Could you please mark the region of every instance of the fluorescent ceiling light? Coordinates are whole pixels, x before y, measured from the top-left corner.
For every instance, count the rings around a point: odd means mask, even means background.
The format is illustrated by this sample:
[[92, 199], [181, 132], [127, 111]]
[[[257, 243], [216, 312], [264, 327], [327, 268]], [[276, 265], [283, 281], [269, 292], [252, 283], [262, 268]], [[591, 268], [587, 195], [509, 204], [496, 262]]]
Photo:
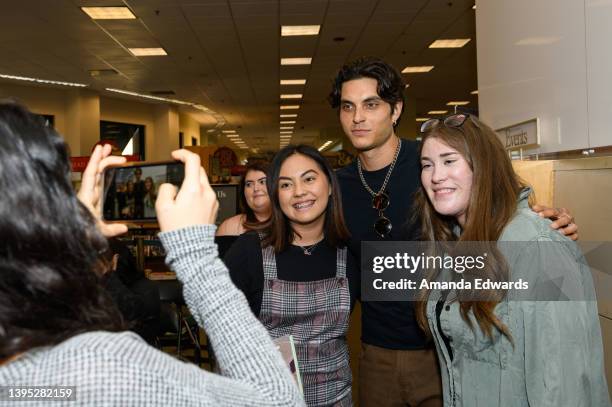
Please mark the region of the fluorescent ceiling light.
[[289, 134], [289, 135], [293, 134], [293, 131], [280, 131], [280, 134]]
[[290, 26], [281, 26], [281, 36], [299, 36], [314, 35], [318, 35], [320, 30], [320, 25], [294, 25]]
[[110, 88], [105, 88], [106, 91], [108, 91], [127, 95], [139, 97], [147, 99], [189, 106], [196, 109], [210, 114], [214, 116], [218, 122], [218, 125], [224, 125], [225, 121], [223, 120], [222, 116], [202, 105], [190, 102], [180, 100], [176, 99], [172, 99], [156, 96], [118, 89]]
[[473, 95], [478, 95], [479, 93], [479, 91], [477, 90], [475, 90], [471, 92], [469, 93]]
[[449, 111], [445, 110], [431, 110], [433, 111], [429, 111], [428, 114], [435, 115], [440, 115], [445, 114]]
[[449, 106], [462, 106], [466, 105], [470, 103], [469, 101], [450, 101], [446, 104]]
[[280, 97], [282, 99], [301, 99], [303, 95], [301, 94], [281, 94]]
[[64, 86], [79, 87], [87, 87], [87, 84], [67, 82], [42, 79], [36, 78], [17, 76], [12, 75], [0, 74], [0, 78], [32, 82], [44, 84], [60, 85]]
[[280, 135], [280, 138], [283, 139], [289, 139], [293, 136], [289, 135]]
[[280, 124], [294, 124], [297, 122], [295, 121], [280, 121]]
[[162, 48], [158, 47], [154, 48], [128, 48], [129, 51], [135, 56], [165, 56], [167, 55], [166, 51]]
[[280, 114], [280, 117], [283, 118], [293, 118], [299, 116], [296, 114]]
[[532, 46], [549, 45], [558, 42], [562, 37], [556, 37], [532, 37], [524, 38], [516, 42], [515, 45], [520, 46]]
[[298, 109], [301, 107], [298, 105], [281, 105], [280, 108], [282, 110], [291, 110]]
[[215, 129], [211, 129], [207, 130], [207, 133], [211, 133], [215, 132]]
[[305, 58], [281, 58], [281, 65], [310, 65], [312, 61], [312, 58], [308, 58], [304, 57]]
[[240, 146], [239, 149], [244, 149], [242, 150], [246, 149], [249, 149], [249, 147], [245, 146]]
[[222, 133], [234, 133], [237, 131], [233, 130], [222, 130]]
[[306, 79], [281, 79], [280, 81], [280, 85], [305, 85], [306, 83]]
[[430, 120], [430, 118], [416, 118], [416, 122], [424, 122]]
[[429, 48], [461, 48], [467, 44], [471, 39], [467, 38], [468, 39], [439, 39], [435, 41], [429, 45]]
[[136, 17], [131, 11], [128, 7], [81, 7], [81, 10], [87, 14], [90, 18], [95, 19], [136, 19]]
[[293, 130], [294, 128], [294, 126], [282, 126], [281, 125], [280, 130]]
[[433, 66], [406, 66], [402, 71], [402, 73], [424, 73], [429, 72], [435, 67]]
[[229, 134], [231, 135], [226, 135], [227, 138], [232, 139], [239, 139], [240, 137], [240, 136], [236, 134], [237, 135], [235, 135]]

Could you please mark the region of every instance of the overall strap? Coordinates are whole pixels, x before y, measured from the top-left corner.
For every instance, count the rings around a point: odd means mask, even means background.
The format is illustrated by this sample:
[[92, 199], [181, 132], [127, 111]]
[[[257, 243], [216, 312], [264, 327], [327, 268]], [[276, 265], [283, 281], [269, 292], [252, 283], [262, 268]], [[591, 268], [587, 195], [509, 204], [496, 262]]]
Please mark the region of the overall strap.
[[347, 277], [346, 276], [346, 272], [347, 252], [347, 248], [346, 246], [342, 248], [337, 248], [337, 263], [336, 269], [337, 267], [337, 272], [336, 277], [343, 278]]

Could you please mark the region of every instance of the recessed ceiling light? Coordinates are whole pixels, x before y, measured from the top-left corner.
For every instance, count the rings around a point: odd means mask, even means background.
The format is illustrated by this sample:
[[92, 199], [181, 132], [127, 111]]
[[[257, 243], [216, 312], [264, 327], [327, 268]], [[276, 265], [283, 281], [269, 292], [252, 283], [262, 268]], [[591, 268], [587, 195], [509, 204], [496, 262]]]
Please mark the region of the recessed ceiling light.
[[424, 122], [430, 120], [429, 118], [416, 118], [416, 122]]
[[304, 57], [305, 58], [281, 58], [281, 65], [310, 65], [312, 61], [312, 58], [308, 58]]
[[320, 25], [294, 25], [290, 26], [281, 26], [281, 36], [295, 36], [314, 35], [318, 35], [320, 30]]
[[475, 3], [472, 7], [472, 9], [476, 10], [477, 8], [477, 7]]
[[428, 114], [435, 115], [440, 115], [445, 114], [449, 111], [445, 110], [431, 110], [433, 111], [429, 111]]
[[433, 66], [406, 66], [402, 71], [402, 73], [425, 73], [430, 71], [435, 67]]
[[37, 83], [46, 84], [58, 85], [76, 87], [87, 87], [87, 84], [77, 83], [58, 81], [49, 80], [37, 78], [25, 77], [12, 75], [0, 74], [0, 78], [16, 80], [33, 82]]
[[301, 94], [281, 94], [280, 97], [282, 99], [301, 99], [303, 95]]
[[131, 11], [128, 7], [81, 7], [81, 10], [87, 14], [90, 18], [95, 19], [136, 19], [136, 17]]
[[471, 39], [467, 38], [468, 39], [439, 39], [435, 41], [429, 45], [429, 48], [461, 48], [467, 44]]
[[470, 103], [469, 101], [450, 101], [446, 104], [449, 106], [462, 106], [466, 105]]
[[295, 121], [280, 121], [280, 124], [294, 124], [297, 122]]
[[478, 95], [479, 93], [479, 91], [477, 90], [475, 90], [471, 92], [469, 93], [473, 95]]
[[305, 85], [306, 83], [306, 79], [281, 79], [280, 81], [280, 85]]
[[301, 107], [298, 105], [281, 105], [280, 108], [282, 110], [291, 110], [298, 109]]
[[162, 48], [159, 47], [155, 48], [128, 48], [129, 51], [135, 56], [166, 56], [167, 54], [165, 50]]
[[296, 117], [299, 115], [295, 114], [280, 114], [280, 117], [283, 118], [291, 118]]

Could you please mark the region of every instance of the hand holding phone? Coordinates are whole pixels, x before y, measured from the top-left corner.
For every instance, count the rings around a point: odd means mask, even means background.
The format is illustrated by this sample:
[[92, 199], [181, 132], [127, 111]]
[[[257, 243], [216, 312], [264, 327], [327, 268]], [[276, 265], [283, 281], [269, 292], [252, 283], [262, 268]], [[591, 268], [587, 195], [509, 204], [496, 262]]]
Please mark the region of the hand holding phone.
[[176, 160], [182, 161], [185, 165], [185, 176], [179, 191], [173, 184], [165, 183], [160, 186], [155, 207], [161, 232], [170, 231], [194, 225], [214, 224], [219, 206], [216, 194], [211, 187], [206, 174], [200, 163], [200, 158], [197, 154], [181, 149], [172, 152], [172, 157]]
[[111, 146], [107, 144], [103, 146], [96, 146], [92, 154], [82, 177], [82, 182], [77, 197], [90, 211], [97, 221], [100, 230], [104, 236], [111, 237], [119, 235], [127, 232], [127, 226], [123, 224], [108, 224], [102, 221], [102, 207], [104, 182], [103, 175], [107, 167], [119, 165], [125, 163], [125, 157], [111, 156]]

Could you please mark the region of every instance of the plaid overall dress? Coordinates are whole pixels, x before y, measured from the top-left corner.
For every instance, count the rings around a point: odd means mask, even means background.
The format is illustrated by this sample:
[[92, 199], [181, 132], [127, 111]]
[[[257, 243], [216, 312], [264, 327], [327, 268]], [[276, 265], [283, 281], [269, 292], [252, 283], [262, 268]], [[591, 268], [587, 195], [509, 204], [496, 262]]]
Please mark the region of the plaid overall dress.
[[316, 281], [302, 282], [279, 280], [277, 275], [276, 260], [273, 248], [269, 246], [262, 249], [264, 277], [264, 285], [262, 303], [259, 318], [273, 338], [289, 335], [293, 335], [301, 378], [303, 383], [305, 401], [308, 406], [351, 406], [351, 370], [349, 364], [349, 354], [345, 336], [347, 332], [350, 314], [350, 295], [346, 270], [347, 248], [337, 249], [337, 273], [335, 277]]

